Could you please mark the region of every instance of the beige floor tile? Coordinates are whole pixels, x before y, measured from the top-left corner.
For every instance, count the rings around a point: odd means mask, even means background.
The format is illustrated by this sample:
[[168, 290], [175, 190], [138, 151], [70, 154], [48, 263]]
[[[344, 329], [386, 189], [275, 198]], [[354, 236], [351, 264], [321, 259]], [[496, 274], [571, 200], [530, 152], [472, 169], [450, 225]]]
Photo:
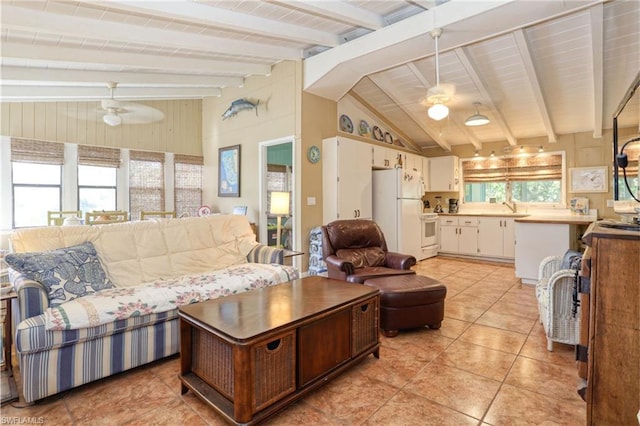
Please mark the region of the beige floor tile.
[[381, 339], [382, 345], [382, 350], [381, 357], [384, 356], [384, 348], [392, 348], [402, 354], [423, 362], [430, 362], [445, 350], [454, 340], [439, 333], [442, 328], [438, 330], [432, 330], [428, 328], [424, 328], [401, 331], [395, 338], [388, 338], [384, 337]]
[[178, 424], [187, 424], [190, 426], [207, 426], [208, 424], [201, 416], [188, 405], [183, 402], [181, 398], [178, 398], [168, 404], [161, 406], [154, 410], [149, 411], [139, 417], [127, 422], [122, 423], [122, 425], [132, 426], [136, 425], [145, 426], [172, 426]]
[[575, 346], [558, 343], [554, 343], [552, 352], [547, 350], [547, 339], [545, 335], [543, 326], [537, 320], [522, 349], [520, 355], [546, 362], [552, 364], [567, 365], [575, 362]]
[[538, 393], [508, 385], [503, 385], [484, 419], [485, 422], [491, 425], [522, 425], [526, 426], [551, 425], [577, 426], [586, 424], [586, 407], [584, 403], [571, 403], [542, 395]]
[[490, 308], [491, 312], [521, 316], [532, 319], [538, 318], [539, 314], [537, 305], [533, 305], [516, 303], [507, 301], [499, 300]]
[[426, 426], [430, 425], [439, 426], [454, 426], [477, 425], [478, 421], [472, 417], [435, 403], [411, 393], [401, 391], [363, 424], [367, 425], [376, 426], [382, 425], [397, 426]]
[[297, 426], [306, 425], [341, 426], [345, 424], [331, 417], [309, 405], [303, 400], [289, 407], [263, 423], [264, 425], [275, 426]]
[[499, 381], [503, 381], [512, 365], [515, 359], [516, 355], [457, 340], [433, 362], [454, 367], [488, 378]]
[[398, 351], [387, 346], [383, 346], [380, 351], [380, 358], [377, 359], [372, 356], [366, 358], [357, 367], [359, 372], [369, 377], [389, 384], [395, 387], [400, 388], [404, 386], [426, 365], [426, 361], [420, 360], [419, 357], [415, 357], [404, 351]]
[[566, 400], [576, 402], [582, 401], [576, 391], [577, 371], [575, 367], [575, 363], [564, 365], [550, 365], [544, 362], [524, 357], [518, 357], [506, 378], [505, 383], [520, 388], [539, 393], [552, 398]]
[[[472, 323], [448, 317], [444, 317], [441, 328], [437, 330], [431, 330], [432, 334], [439, 335], [452, 339], [458, 338]], [[445, 305], [447, 303], [445, 300]]]
[[536, 324], [537, 320], [514, 315], [497, 313], [489, 310], [477, 319], [476, 324], [479, 324], [502, 329], [516, 332], [524, 334], [528, 334]]
[[398, 388], [368, 377], [355, 369], [351, 369], [333, 380], [329, 386], [324, 386], [305, 397], [305, 403], [346, 424], [360, 424], [383, 406], [398, 392]]
[[526, 335], [512, 331], [504, 330], [479, 324], [472, 324], [460, 337], [461, 341], [472, 343], [485, 347], [513, 354], [518, 354], [526, 339]]
[[459, 369], [435, 363], [431, 363], [422, 370], [416, 376], [403, 390], [417, 395], [473, 417], [481, 419], [495, 396], [502, 382], [493, 380]]

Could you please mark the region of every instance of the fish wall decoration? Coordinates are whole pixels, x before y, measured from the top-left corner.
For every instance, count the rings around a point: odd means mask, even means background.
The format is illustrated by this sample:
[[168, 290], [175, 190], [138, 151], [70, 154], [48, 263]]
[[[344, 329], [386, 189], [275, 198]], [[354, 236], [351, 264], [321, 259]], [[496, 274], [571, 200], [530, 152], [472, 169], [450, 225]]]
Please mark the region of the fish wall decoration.
[[238, 99], [232, 102], [230, 106], [222, 115], [222, 119], [225, 120], [232, 117], [236, 116], [240, 111], [255, 109], [256, 113], [256, 116], [258, 116], [258, 112], [257, 108], [260, 101], [254, 103], [244, 98]]

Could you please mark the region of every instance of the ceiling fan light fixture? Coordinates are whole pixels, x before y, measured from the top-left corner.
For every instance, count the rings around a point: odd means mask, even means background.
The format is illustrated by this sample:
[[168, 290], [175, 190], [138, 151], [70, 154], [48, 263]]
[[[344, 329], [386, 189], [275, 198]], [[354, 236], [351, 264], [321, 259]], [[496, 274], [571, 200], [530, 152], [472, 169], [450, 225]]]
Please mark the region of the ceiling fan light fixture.
[[438, 121], [443, 119], [447, 117], [449, 113], [449, 108], [445, 105], [439, 102], [438, 101], [428, 109], [428, 116], [432, 119]]
[[108, 125], [113, 127], [118, 126], [122, 123], [122, 118], [118, 115], [115, 113], [109, 112], [103, 116], [103, 119], [104, 123]]
[[478, 110], [479, 103], [473, 103], [476, 107], [476, 113], [471, 116], [465, 121], [465, 125], [468, 126], [473, 127], [485, 125], [490, 123], [490, 122], [489, 118], [484, 115], [480, 114]]

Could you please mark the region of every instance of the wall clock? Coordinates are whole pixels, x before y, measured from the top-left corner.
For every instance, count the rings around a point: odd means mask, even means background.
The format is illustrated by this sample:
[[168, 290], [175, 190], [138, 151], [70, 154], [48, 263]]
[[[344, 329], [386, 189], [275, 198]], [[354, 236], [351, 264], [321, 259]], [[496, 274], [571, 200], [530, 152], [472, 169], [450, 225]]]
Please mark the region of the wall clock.
[[317, 163], [320, 159], [320, 150], [318, 146], [312, 145], [308, 150], [307, 154], [308, 160], [312, 163]]

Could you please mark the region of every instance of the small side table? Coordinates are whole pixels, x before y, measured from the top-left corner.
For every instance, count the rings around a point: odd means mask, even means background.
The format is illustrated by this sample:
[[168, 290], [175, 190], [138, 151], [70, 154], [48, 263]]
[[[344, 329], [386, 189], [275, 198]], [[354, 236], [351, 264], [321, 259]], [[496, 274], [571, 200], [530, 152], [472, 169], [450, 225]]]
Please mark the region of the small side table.
[[2, 392], [0, 404], [4, 404], [11, 401], [19, 399], [19, 397], [12, 368], [12, 345], [13, 341], [12, 318], [12, 301], [17, 298], [17, 294], [11, 291], [0, 295], [0, 302], [4, 302], [5, 306], [5, 314], [3, 320], [3, 332], [2, 336], [3, 340], [3, 358], [4, 364], [1, 372]]
[[284, 252], [283, 256], [284, 260], [283, 261], [284, 265], [289, 266], [293, 266], [293, 257], [304, 255], [306, 253], [302, 252], [285, 249]]

